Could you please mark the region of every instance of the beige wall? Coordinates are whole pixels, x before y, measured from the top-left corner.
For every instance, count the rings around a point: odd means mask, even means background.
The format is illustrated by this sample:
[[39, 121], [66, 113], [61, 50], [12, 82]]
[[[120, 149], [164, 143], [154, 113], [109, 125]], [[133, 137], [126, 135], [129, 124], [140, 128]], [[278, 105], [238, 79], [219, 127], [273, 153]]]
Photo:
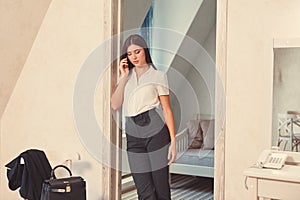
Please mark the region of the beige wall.
[[228, 26], [227, 61], [227, 89], [226, 116], [225, 171], [225, 200], [251, 199], [244, 186], [243, 170], [255, 163], [259, 155], [262, 150], [271, 146], [272, 112], [273, 64], [272, 66], [273, 59], [272, 42], [273, 38], [295, 38], [300, 36], [300, 17], [300, 0], [279, 1], [265, 0], [242, 1], [238, 0], [228, 0]]
[[45, 0], [41, 1], [37, 0], [17, 0], [15, 1], [0, 1], [0, 22], [1, 26], [0, 37], [0, 45], [1, 43], [0, 52], [1, 59], [0, 76], [0, 119], [1, 117], [23, 67], [34, 40], [49, 6], [51, 0]]
[[[52, 0], [26, 61], [17, 83], [1, 120], [1, 156], [0, 154], [1, 176], [0, 199], [11, 200], [18, 199], [18, 192], [13, 192], [8, 189], [4, 165], [5, 164], [24, 150], [31, 148], [38, 148], [46, 150], [79, 152], [82, 157], [82, 162], [76, 163], [77, 171], [87, 180], [88, 186], [88, 199], [98, 200], [102, 198], [100, 196], [101, 180], [101, 165], [94, 160], [87, 152], [80, 142], [76, 130], [73, 117], [72, 103], [73, 91], [77, 75], [82, 64], [94, 48], [104, 39], [103, 32], [103, 1], [93, 0], [84, 1], [62, 0]], [[37, 8], [33, 5], [29, 5], [34, 9]], [[15, 6], [13, 2], [9, 6]], [[27, 0], [22, 2], [26, 4]]]

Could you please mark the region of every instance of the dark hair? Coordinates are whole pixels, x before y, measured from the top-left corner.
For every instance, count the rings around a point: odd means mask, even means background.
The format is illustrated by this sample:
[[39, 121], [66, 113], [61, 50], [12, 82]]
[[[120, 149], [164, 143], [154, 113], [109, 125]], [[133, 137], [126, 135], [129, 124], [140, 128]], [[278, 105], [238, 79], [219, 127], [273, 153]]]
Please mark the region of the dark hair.
[[[145, 55], [146, 63], [152, 65], [154, 69], [156, 69], [152, 61], [150, 54], [149, 49], [146, 42], [143, 38], [143, 37], [137, 34], [133, 34], [128, 37], [124, 43], [122, 48], [120, 60], [121, 60], [127, 57], [127, 50], [130, 45], [137, 45], [143, 48], [145, 52]], [[134, 66], [130, 61], [129, 59], [127, 60], [129, 69], [132, 69]]]

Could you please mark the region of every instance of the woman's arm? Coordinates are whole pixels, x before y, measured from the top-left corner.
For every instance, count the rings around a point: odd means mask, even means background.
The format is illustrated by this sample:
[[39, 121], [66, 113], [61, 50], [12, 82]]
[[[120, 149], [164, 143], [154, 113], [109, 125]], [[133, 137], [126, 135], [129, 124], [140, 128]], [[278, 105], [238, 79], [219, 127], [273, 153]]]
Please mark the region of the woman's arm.
[[112, 109], [116, 110], [120, 108], [123, 102], [125, 85], [126, 85], [127, 79], [129, 72], [128, 64], [127, 63], [127, 58], [125, 58], [121, 60], [119, 67], [121, 73], [119, 82], [118, 83], [116, 88], [113, 93], [111, 97], [111, 105]]
[[169, 130], [171, 140], [171, 144], [170, 144], [168, 156], [169, 162], [168, 164], [170, 164], [176, 160], [176, 139], [175, 126], [173, 114], [170, 104], [170, 99], [169, 95], [163, 95], [159, 96], [160, 103], [161, 103], [166, 124]]
[[127, 80], [127, 76], [121, 76], [118, 84], [114, 92], [111, 97], [111, 105], [112, 109], [116, 110], [120, 108], [123, 102], [124, 95], [124, 91]]

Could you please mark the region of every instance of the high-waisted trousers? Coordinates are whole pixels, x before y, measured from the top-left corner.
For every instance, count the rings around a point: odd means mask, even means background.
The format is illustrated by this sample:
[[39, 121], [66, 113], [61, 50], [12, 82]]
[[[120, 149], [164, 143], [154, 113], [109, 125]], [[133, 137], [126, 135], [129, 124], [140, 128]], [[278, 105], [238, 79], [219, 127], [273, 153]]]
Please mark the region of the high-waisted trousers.
[[139, 200], [170, 200], [169, 171], [167, 155], [170, 141], [170, 137], [168, 128], [154, 108], [152, 109], [133, 117], [126, 117], [126, 126], [127, 148], [128, 159], [131, 172], [137, 191]]

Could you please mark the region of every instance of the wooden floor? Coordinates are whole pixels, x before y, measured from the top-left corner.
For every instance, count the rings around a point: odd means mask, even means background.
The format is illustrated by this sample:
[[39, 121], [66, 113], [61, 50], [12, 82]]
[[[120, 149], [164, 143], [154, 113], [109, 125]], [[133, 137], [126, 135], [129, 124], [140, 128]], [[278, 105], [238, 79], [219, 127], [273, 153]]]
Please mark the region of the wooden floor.
[[[213, 200], [213, 179], [210, 178], [198, 177], [171, 174], [171, 196], [172, 200]], [[122, 194], [122, 200], [134, 200], [138, 199], [137, 196], [136, 191], [137, 190], [133, 189], [132, 190], [128, 190]]]

